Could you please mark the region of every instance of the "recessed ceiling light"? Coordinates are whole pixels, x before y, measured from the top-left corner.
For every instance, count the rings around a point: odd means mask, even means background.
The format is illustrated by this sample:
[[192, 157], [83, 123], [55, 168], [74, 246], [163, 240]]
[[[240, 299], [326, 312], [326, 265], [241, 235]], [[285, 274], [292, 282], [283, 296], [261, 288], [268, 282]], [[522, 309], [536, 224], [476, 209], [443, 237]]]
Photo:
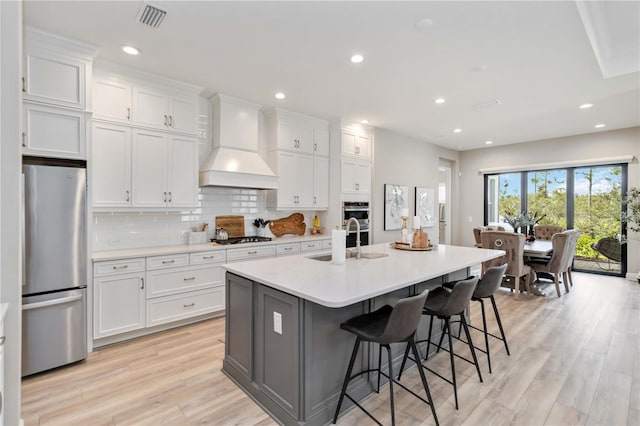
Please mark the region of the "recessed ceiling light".
[[352, 63], [359, 63], [363, 62], [364, 58], [362, 55], [358, 54], [354, 54], [350, 59]]
[[454, 133], [458, 133], [462, 132], [462, 129], [458, 128], [457, 128], [453, 130]]
[[437, 104], [441, 104], [445, 102], [446, 100], [443, 98], [438, 98], [433, 101]]
[[277, 92], [275, 95], [275, 98], [281, 100], [286, 98], [286, 95], [285, 94], [281, 92]]
[[590, 103], [586, 103], [579, 106], [580, 109], [587, 109], [592, 107], [594, 105]]
[[489, 140], [490, 141], [485, 141], [486, 146], [487, 145], [489, 145], [493, 144], [493, 141]]
[[596, 128], [604, 128], [605, 126], [606, 125], [601, 123], [594, 126]]
[[127, 45], [123, 45], [122, 48], [122, 50], [126, 53], [130, 55], [138, 55], [140, 52], [140, 50], [132, 46]]
[[364, 119], [359, 122], [362, 124], [368, 124], [369, 122], [369, 120], [365, 119]]

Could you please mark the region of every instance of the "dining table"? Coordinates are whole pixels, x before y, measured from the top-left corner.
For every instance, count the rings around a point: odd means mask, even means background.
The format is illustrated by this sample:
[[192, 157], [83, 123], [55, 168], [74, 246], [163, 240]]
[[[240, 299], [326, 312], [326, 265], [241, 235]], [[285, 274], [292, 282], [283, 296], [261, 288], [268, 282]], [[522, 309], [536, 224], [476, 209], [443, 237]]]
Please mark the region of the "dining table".
[[550, 255], [552, 251], [553, 245], [551, 240], [538, 240], [540, 239], [529, 242], [525, 242], [524, 246], [523, 257], [544, 257]]

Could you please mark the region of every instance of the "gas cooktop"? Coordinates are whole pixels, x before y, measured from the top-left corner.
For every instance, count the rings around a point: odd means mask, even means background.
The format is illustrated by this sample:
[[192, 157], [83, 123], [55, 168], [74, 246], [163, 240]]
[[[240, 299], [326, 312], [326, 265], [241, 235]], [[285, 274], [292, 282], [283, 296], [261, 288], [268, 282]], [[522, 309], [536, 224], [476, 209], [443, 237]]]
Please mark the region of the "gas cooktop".
[[244, 237], [231, 237], [226, 240], [222, 240], [212, 239], [210, 241], [223, 245], [240, 244], [244, 243], [267, 242], [273, 240], [269, 237], [251, 236], [246, 236]]

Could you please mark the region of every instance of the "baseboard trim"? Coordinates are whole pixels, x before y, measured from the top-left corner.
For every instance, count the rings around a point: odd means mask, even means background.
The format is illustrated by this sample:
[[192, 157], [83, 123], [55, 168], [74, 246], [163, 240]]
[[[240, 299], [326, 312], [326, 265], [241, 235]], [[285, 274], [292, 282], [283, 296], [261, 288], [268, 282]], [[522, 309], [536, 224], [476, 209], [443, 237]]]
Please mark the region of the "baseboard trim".
[[632, 281], [636, 281], [640, 280], [640, 273], [626, 273], [625, 279]]

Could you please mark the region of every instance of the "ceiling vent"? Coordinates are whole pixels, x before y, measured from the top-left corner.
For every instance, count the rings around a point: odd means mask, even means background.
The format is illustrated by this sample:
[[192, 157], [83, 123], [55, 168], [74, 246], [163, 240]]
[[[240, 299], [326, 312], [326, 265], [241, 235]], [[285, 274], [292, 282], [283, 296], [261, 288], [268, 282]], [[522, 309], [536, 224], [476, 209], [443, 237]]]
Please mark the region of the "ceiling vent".
[[163, 21], [166, 15], [166, 12], [160, 9], [149, 4], [145, 3], [138, 16], [138, 22], [139, 22], [152, 28], [158, 28]]

